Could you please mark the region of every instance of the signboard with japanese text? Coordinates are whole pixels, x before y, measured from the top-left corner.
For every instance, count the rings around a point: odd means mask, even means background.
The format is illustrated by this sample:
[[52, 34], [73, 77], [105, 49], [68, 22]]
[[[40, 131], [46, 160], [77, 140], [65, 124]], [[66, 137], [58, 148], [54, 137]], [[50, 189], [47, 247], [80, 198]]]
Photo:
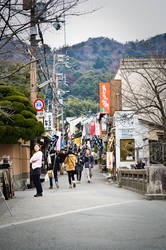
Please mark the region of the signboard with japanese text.
[[110, 112], [110, 83], [100, 83], [99, 87], [100, 93], [100, 113], [107, 114], [111, 113]]
[[122, 129], [122, 138], [129, 138], [133, 137], [133, 129]]
[[44, 115], [44, 126], [45, 130], [53, 130], [53, 120], [52, 113], [50, 112], [46, 112]]

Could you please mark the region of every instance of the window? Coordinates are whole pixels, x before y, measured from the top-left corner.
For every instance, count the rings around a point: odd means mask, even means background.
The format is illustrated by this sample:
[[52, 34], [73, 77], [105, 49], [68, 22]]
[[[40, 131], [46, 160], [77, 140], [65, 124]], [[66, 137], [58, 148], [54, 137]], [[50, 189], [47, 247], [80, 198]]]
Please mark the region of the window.
[[134, 139], [121, 139], [120, 142], [120, 161], [135, 161], [135, 144]]

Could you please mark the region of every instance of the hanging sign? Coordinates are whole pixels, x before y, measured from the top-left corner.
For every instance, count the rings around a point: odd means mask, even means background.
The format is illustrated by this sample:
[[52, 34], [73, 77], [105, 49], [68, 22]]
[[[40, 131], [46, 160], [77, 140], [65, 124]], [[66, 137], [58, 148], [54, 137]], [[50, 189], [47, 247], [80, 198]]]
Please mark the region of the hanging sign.
[[36, 110], [39, 111], [43, 110], [44, 108], [44, 101], [41, 99], [39, 98], [35, 100], [33, 105]]

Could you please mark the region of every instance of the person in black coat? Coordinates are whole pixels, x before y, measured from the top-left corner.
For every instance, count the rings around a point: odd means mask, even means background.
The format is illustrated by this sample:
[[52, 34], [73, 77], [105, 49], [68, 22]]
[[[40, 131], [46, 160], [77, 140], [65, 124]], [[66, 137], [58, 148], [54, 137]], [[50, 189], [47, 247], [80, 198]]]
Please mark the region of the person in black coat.
[[83, 154], [82, 156], [80, 152], [78, 152], [77, 157], [76, 169], [77, 179], [77, 183], [81, 183], [82, 171], [83, 171], [84, 159]]

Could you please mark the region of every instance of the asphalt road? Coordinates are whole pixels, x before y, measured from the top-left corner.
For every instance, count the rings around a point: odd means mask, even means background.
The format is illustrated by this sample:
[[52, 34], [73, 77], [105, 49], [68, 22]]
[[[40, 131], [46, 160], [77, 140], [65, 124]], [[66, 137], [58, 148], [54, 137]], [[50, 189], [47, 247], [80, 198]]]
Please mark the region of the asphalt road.
[[[60, 190], [48, 190], [48, 182], [44, 183], [44, 196], [40, 198], [33, 198], [34, 190], [28, 190], [20, 192], [16, 192], [16, 198], [8, 202], [14, 216], [9, 215], [8, 211], [0, 217], [0, 249], [11, 250], [49, 249], [62, 250], [83, 250], [126, 249], [166, 249], [166, 201], [148, 201], [142, 196], [133, 192], [119, 188], [115, 185], [107, 182], [101, 173], [96, 168], [92, 184], [88, 184], [84, 175], [82, 184], [77, 185], [76, 189], [68, 190], [67, 175], [60, 176]], [[3, 205], [1, 203], [1, 210]]]

